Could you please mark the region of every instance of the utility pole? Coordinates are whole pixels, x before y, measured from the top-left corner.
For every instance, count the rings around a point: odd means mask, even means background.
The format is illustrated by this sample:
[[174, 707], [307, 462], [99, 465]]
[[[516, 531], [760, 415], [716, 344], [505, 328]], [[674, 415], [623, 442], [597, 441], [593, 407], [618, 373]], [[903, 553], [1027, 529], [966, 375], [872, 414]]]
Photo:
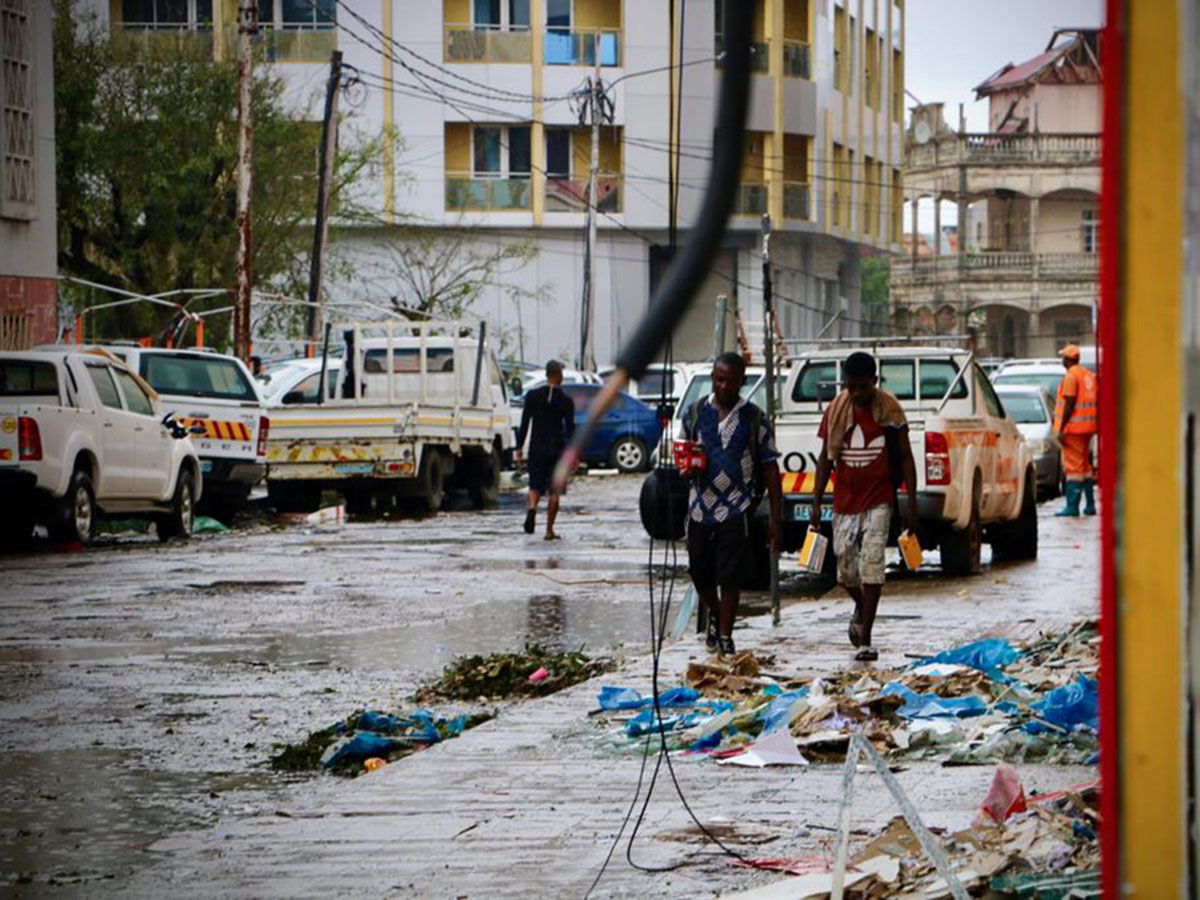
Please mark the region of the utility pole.
[[601, 33], [598, 29], [594, 35], [593, 51], [594, 63], [590, 100], [591, 126], [591, 151], [589, 189], [588, 193], [586, 271], [584, 278], [584, 293], [581, 320], [582, 334], [580, 360], [580, 367], [585, 370], [594, 370], [596, 366], [594, 345], [597, 220], [597, 185], [599, 166], [599, 147], [603, 89], [600, 77], [601, 49]]
[[[774, 352], [774, 316], [770, 262], [771, 219], [765, 213], [762, 217], [762, 288], [764, 323], [764, 353], [766, 388], [766, 415], [773, 431], [776, 418], [776, 382]], [[774, 625], [779, 625], [781, 621], [779, 577], [779, 553], [773, 548], [770, 552], [770, 583], [772, 619]]]
[[251, 351], [251, 308], [253, 284], [252, 198], [253, 134], [252, 88], [253, 82], [252, 40], [256, 30], [257, 6], [255, 0], [239, 0], [237, 33], [238, 37], [237, 77], [238, 81], [237, 112], [238, 119], [236, 220], [237, 242], [235, 267], [234, 334], [235, 355], [249, 365]]
[[336, 50], [331, 53], [329, 78], [327, 82], [321, 144], [319, 150], [319, 168], [317, 201], [312, 253], [310, 263], [310, 277], [308, 303], [306, 310], [306, 333], [308, 352], [310, 356], [315, 352], [319, 325], [320, 294], [328, 226], [327, 221], [328, 203], [333, 177], [333, 170], [337, 141], [337, 112], [341, 83], [342, 51]]

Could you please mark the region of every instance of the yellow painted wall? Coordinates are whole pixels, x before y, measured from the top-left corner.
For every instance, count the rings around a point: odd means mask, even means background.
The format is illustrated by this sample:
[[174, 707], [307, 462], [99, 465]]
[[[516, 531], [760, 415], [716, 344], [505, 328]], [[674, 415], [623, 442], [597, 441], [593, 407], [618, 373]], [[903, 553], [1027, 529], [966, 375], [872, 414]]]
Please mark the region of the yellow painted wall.
[[847, 30], [846, 15], [844, 9], [839, 6], [834, 6], [834, 44], [836, 64], [838, 68], [837, 79], [842, 91], [846, 94], [846, 79], [848, 55], [846, 50], [847, 44]]
[[[765, 4], [764, 0], [751, 0], [754, 4], [755, 10], [751, 37], [752, 41], [761, 42], [765, 40], [767, 35], [766, 32], [767, 25], [765, 11]], [[746, 0], [724, 0], [728, 3], [737, 2], [746, 2]]]
[[765, 181], [765, 159], [767, 138], [771, 135], [767, 132], [747, 131], [745, 137], [745, 147], [743, 157], [741, 182], [746, 183], [761, 183]]
[[573, 15], [573, 21], [576, 28], [583, 29], [621, 29], [621, 0], [575, 0]]
[[445, 155], [445, 172], [468, 173], [472, 172], [471, 155], [470, 126], [466, 123], [445, 123], [444, 129]]
[[[622, 127], [602, 127], [599, 154], [599, 164], [601, 172], [622, 173]], [[572, 178], [587, 178], [591, 165], [591, 135], [590, 128], [572, 130]]]
[[789, 40], [809, 42], [809, 0], [781, 0], [784, 4], [784, 37]]
[[472, 22], [472, 18], [470, 6], [470, 0], [443, 0], [443, 20], [445, 24], [467, 24]]
[[786, 134], [784, 144], [784, 180], [791, 182], [808, 182], [808, 164], [811, 138], [807, 136], [791, 134]]

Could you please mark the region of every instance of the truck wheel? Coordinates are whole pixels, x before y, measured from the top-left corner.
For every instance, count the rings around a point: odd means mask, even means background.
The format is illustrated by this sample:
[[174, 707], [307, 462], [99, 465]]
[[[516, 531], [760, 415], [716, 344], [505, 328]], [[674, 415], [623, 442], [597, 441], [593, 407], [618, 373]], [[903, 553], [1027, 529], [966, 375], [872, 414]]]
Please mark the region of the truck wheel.
[[1007, 559], [1022, 560], [1036, 559], [1038, 552], [1038, 526], [1036, 496], [1036, 490], [1032, 481], [1033, 475], [1032, 471], [1026, 474], [1026, 486], [1020, 512], [1017, 519], [1004, 527], [992, 543], [993, 549]]
[[187, 537], [191, 535], [194, 518], [194, 485], [192, 473], [186, 469], [180, 471], [170, 512], [156, 517], [155, 522], [159, 540], [165, 542], [175, 537]]
[[648, 468], [649, 458], [646, 446], [637, 436], [626, 435], [614, 442], [609, 455], [609, 463], [619, 471], [626, 474], [642, 471]]
[[427, 510], [436, 511], [441, 508], [445, 494], [446, 462], [439, 450], [427, 447], [422, 456], [418, 477], [419, 487], [419, 493]]
[[500, 488], [500, 475], [502, 463], [499, 451], [493, 446], [489, 451], [472, 453], [466, 458], [468, 483], [468, 491], [473, 505], [478, 509], [495, 504], [499, 498]]
[[280, 513], [302, 512], [307, 513], [315, 511], [320, 508], [321, 496], [321, 486], [301, 483], [268, 482], [268, 494], [271, 505]]
[[93, 536], [96, 517], [95, 495], [89, 475], [85, 471], [77, 470], [72, 475], [63, 503], [60, 519], [49, 529], [52, 540], [59, 543], [89, 543]]
[[967, 527], [961, 531], [948, 527], [941, 540], [941, 555], [943, 571], [949, 575], [968, 575], [979, 574], [982, 570], [981, 558], [982, 538], [982, 530], [980, 518], [980, 505], [981, 483], [976, 475], [972, 496], [971, 514]]

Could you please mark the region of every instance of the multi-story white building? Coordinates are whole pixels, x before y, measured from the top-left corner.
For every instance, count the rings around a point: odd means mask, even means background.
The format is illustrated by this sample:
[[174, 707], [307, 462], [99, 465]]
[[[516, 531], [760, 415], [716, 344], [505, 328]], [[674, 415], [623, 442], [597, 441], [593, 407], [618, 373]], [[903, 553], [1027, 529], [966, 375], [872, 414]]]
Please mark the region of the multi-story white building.
[[[375, 194], [385, 224], [375, 229], [335, 229], [334, 241], [354, 262], [351, 281], [329, 286], [338, 295], [384, 302], [404, 289], [389, 273], [388, 248], [413, 226], [439, 233], [468, 227], [475, 242], [534, 241], [537, 257], [506, 277], [526, 290], [524, 301], [499, 288], [489, 289], [473, 309], [514, 340], [528, 359], [578, 355], [591, 137], [569, 96], [590, 77], [597, 45], [613, 116], [600, 132], [595, 354], [600, 362], [611, 359], [644, 309], [667, 264], [671, 174], [678, 171], [678, 223], [684, 231], [700, 206], [707, 174], [720, 70], [722, 0], [386, 0], [260, 0], [261, 39], [298, 102], [318, 113], [331, 49], [340, 49], [368, 87], [354, 114], [365, 133], [395, 128], [400, 139], [381, 159]], [[807, 337], [826, 329], [854, 333], [859, 316], [859, 259], [864, 245], [895, 253], [901, 244], [900, 183], [904, 40], [902, 0], [752, 0], [758, 9], [743, 181], [725, 248], [712, 261], [712, 275], [674, 339], [677, 359], [711, 354], [716, 296], [724, 292], [748, 321], [761, 322], [760, 215], [770, 212], [776, 233], [771, 250], [783, 332]], [[193, 40], [219, 56], [236, 15], [235, 0], [111, 0], [106, 9], [114, 32], [136, 40]], [[678, 140], [671, 129], [672, 109], [678, 113]]]
[[917, 227], [917, 203], [923, 198], [934, 199], [935, 234], [940, 233], [940, 203], [952, 200], [957, 206], [959, 239], [953, 253], [945, 253], [938, 240], [930, 257], [912, 253], [893, 262], [890, 278], [894, 328], [901, 333], [951, 333], [975, 326], [981, 341], [980, 352], [996, 356], [1049, 356], [1066, 343], [1093, 343], [1098, 280], [1101, 101], [1100, 33], [1099, 29], [1058, 29], [1043, 53], [1018, 65], [1008, 64], [975, 88], [978, 97], [989, 101], [989, 131], [975, 134], [951, 129], [945, 121], [941, 103], [914, 108], [906, 138], [905, 192], [913, 213], [913, 232]]

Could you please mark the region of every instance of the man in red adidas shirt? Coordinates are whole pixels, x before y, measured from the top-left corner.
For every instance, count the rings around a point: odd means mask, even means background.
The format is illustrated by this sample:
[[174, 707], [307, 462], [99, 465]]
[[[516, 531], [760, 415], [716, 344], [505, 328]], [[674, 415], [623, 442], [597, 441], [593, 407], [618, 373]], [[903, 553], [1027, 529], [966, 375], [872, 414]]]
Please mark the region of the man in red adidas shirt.
[[[917, 484], [906, 418], [897, 398], [877, 386], [875, 358], [864, 352], [854, 352], [842, 363], [843, 391], [829, 404], [818, 433], [824, 444], [817, 466], [810, 523], [814, 529], [820, 526], [820, 508], [831, 470], [836, 466], [833, 531], [833, 549], [837, 559], [838, 580], [855, 601], [855, 611], [849, 627], [850, 640], [858, 650], [856, 660], [878, 660], [878, 654], [872, 645], [872, 630], [885, 578], [885, 558], [897, 473], [908, 487]], [[916, 504], [907, 504], [906, 524], [910, 532], [916, 534]]]

